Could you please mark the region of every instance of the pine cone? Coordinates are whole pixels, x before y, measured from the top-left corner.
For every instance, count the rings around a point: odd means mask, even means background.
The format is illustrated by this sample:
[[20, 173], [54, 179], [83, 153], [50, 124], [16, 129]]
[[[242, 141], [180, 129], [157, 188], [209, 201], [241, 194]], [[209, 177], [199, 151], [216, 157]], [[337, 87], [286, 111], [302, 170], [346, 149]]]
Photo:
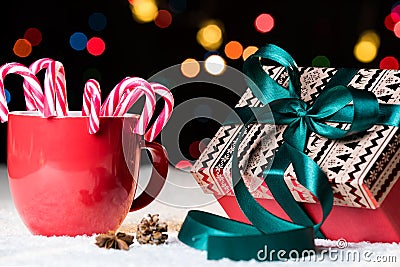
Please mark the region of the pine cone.
[[109, 249], [111, 248], [116, 249], [129, 250], [129, 246], [133, 243], [133, 237], [134, 236], [125, 234], [126, 233], [118, 232], [116, 235], [114, 231], [109, 231], [105, 234], [103, 234], [96, 236], [96, 242], [95, 244], [100, 247], [105, 247], [103, 248]]
[[136, 237], [137, 241], [141, 244], [154, 244], [158, 245], [166, 242], [169, 236], [163, 232], [167, 232], [168, 226], [165, 222], [159, 222], [159, 215], [157, 214], [153, 215], [149, 214], [144, 218], [142, 219], [140, 223], [137, 227]]

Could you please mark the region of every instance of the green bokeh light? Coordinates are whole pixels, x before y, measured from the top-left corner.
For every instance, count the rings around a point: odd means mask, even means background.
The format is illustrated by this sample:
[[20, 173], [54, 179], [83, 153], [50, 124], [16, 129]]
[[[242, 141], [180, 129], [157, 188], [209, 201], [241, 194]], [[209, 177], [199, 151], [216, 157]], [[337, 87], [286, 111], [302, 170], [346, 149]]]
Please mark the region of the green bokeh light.
[[330, 61], [326, 56], [320, 55], [318, 56], [316, 56], [312, 61], [312, 66], [315, 67], [330, 67]]

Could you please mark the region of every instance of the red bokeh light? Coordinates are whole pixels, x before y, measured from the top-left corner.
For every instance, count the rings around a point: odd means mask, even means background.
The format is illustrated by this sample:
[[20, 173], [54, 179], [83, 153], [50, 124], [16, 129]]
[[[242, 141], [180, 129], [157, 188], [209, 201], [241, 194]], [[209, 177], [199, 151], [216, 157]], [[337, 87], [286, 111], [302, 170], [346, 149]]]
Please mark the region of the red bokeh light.
[[178, 169], [189, 169], [193, 166], [192, 163], [186, 160], [182, 160], [180, 161], [174, 166]]
[[159, 10], [156, 17], [154, 21], [157, 26], [161, 28], [166, 28], [171, 25], [172, 21], [172, 17], [171, 13], [167, 10]]
[[92, 55], [97, 56], [101, 55], [105, 50], [105, 42], [99, 37], [93, 37], [87, 41], [87, 48], [88, 52]]
[[42, 34], [40, 30], [36, 28], [29, 28], [25, 31], [24, 38], [24, 39], [28, 40], [31, 44], [32, 46], [36, 46], [40, 44], [42, 40]]
[[274, 26], [274, 19], [271, 15], [264, 13], [265, 14], [260, 14], [255, 20], [254, 24], [257, 31], [264, 33], [271, 31]]
[[390, 14], [392, 18], [395, 23], [399, 21], [400, 21], [400, 4], [396, 5], [396, 6], [392, 8], [391, 13], [392, 14]]
[[399, 63], [397, 59], [395, 57], [391, 56], [385, 56], [380, 62], [380, 69], [395, 69], [395, 70], [399, 69]]
[[200, 142], [201, 141], [195, 141], [191, 143], [189, 147], [189, 153], [192, 158], [197, 159], [199, 158], [201, 153], [199, 148]]
[[396, 22], [393, 19], [391, 15], [392, 14], [390, 14], [386, 16], [384, 22], [385, 27], [389, 30], [392, 31], [394, 30], [394, 26]]

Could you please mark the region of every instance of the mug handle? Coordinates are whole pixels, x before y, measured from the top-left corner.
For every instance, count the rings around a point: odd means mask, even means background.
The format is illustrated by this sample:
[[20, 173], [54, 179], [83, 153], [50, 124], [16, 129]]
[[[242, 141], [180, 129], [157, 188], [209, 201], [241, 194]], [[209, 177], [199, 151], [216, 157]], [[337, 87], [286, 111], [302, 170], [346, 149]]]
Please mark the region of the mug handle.
[[152, 171], [150, 179], [146, 187], [140, 195], [136, 198], [134, 200], [131, 205], [130, 210], [132, 212], [143, 208], [152, 202], [157, 196], [161, 191], [165, 183], [168, 173], [168, 158], [167, 153], [165, 149], [161, 144], [154, 142], [142, 141], [141, 149], [145, 149], [149, 152], [151, 156], [152, 166]]

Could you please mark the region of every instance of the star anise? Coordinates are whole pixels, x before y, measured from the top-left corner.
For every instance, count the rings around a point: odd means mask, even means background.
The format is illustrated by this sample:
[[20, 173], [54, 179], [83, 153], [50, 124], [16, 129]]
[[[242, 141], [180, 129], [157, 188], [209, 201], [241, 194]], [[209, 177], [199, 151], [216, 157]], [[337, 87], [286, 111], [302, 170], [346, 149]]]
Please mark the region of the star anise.
[[119, 232], [115, 234], [115, 231], [109, 231], [105, 234], [101, 234], [97, 236], [96, 237], [96, 242], [95, 244], [100, 247], [103, 247], [107, 249], [113, 248], [114, 249], [129, 250], [129, 246], [133, 243], [134, 236]]

